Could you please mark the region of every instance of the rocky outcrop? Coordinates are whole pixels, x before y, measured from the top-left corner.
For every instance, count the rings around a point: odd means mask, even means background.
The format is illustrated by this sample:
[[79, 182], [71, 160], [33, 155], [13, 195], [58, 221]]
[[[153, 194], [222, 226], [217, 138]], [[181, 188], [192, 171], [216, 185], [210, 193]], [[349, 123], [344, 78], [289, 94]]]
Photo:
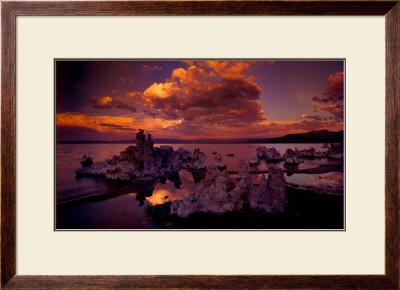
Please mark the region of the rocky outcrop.
[[81, 163], [82, 167], [84, 167], [89, 166], [93, 164], [93, 161], [91, 157], [87, 157], [86, 155], [83, 155], [83, 157], [80, 163]]
[[218, 154], [218, 155], [214, 157], [216, 167], [220, 170], [224, 170], [228, 167], [224, 164], [222, 154]]
[[288, 148], [286, 152], [283, 156], [283, 158], [285, 162], [285, 164], [292, 165], [296, 165], [301, 163], [305, 161], [303, 161], [298, 158], [298, 152], [293, 150], [289, 148]]
[[283, 212], [285, 208], [286, 202], [286, 195], [285, 190], [286, 186], [286, 182], [283, 171], [279, 168], [271, 166], [267, 176], [263, 175], [260, 178], [258, 186], [253, 188], [249, 193], [247, 197], [247, 201], [251, 209], [259, 209], [263, 210], [267, 212]]
[[171, 146], [164, 145], [159, 147], [155, 147], [150, 134], [146, 136], [142, 129], [136, 135], [136, 146], [129, 146], [117, 156], [114, 156], [110, 159], [100, 162], [93, 163], [91, 158], [85, 156], [81, 163], [83, 167], [76, 170], [76, 176], [102, 176], [109, 180], [123, 181], [127, 181], [134, 178], [138, 178], [146, 176], [150, 176], [156, 178], [162, 177], [174, 172], [177, 172], [185, 167], [200, 169], [206, 167], [205, 158], [205, 154], [197, 148], [193, 154], [181, 147], [175, 152]]
[[258, 146], [256, 150], [256, 155], [260, 158], [265, 158], [266, 152], [266, 147], [264, 146]]
[[248, 166], [242, 159], [239, 164], [238, 177], [239, 181], [236, 182], [230, 178], [226, 170], [220, 171], [214, 163], [208, 170], [211, 174], [211, 180], [207, 182], [201, 182], [196, 191], [191, 193], [182, 200], [174, 200], [171, 205], [170, 210], [170, 214], [174, 214], [180, 217], [187, 217], [196, 212], [204, 212], [216, 214], [221, 214], [230, 211], [239, 211], [243, 209], [243, 206], [246, 202], [252, 209], [263, 210], [270, 212], [276, 211], [283, 212], [286, 202], [286, 197], [285, 190], [286, 182], [282, 170], [274, 167], [269, 170], [268, 178], [262, 177], [258, 186], [253, 185], [251, 179]]
[[283, 159], [280, 153], [275, 149], [277, 148], [274, 147], [270, 148], [266, 148], [266, 152], [265, 159], [269, 161], [279, 161]]
[[191, 160], [192, 158], [193, 157], [191, 152], [184, 149], [185, 148], [179, 147], [176, 151], [177, 154], [179, 154], [180, 158], [185, 161]]
[[297, 153], [298, 157], [305, 158], [313, 158], [315, 157], [315, 153], [316, 151], [314, 147], [311, 147], [311, 148], [299, 150], [298, 151], [296, 147], [295, 150]]
[[276, 149], [275, 147], [268, 148], [264, 146], [258, 146], [256, 150], [257, 156], [260, 158], [266, 159], [268, 161], [279, 161], [283, 160], [283, 159], [280, 153]]
[[211, 174], [212, 178], [209, 184], [202, 182], [195, 191], [191, 193], [182, 200], [176, 200], [172, 202], [170, 213], [178, 215], [180, 217], [186, 217], [196, 212], [206, 212], [220, 214], [233, 209], [234, 207], [234, 202], [229, 195], [228, 192], [234, 188], [234, 182], [229, 176], [226, 170], [220, 171], [214, 163], [207, 169]]
[[206, 157], [205, 153], [201, 152], [199, 148], [195, 148], [193, 153], [191, 161], [185, 166], [190, 169], [203, 169], [207, 168]]
[[343, 153], [343, 144], [334, 144], [332, 143], [326, 144], [326, 142], [322, 148], [328, 148], [328, 151], [318, 151], [313, 147], [299, 150], [296, 148], [293, 150], [289, 148], [286, 152], [283, 157], [286, 164], [298, 164], [302, 162], [299, 158], [306, 159], [322, 158], [339, 159], [343, 159], [344, 154]]
[[337, 144], [329, 143], [329, 147], [327, 153], [327, 157], [333, 159], [342, 159], [344, 158], [343, 145], [344, 144]]
[[115, 170], [116, 168], [114, 164], [111, 164], [111, 160], [105, 160], [107, 161], [93, 163], [93, 164], [89, 166], [85, 166], [76, 170], [76, 175], [79, 176], [104, 176], [104, 178], [108, 171]]
[[323, 158], [327, 157], [327, 151], [321, 152], [322, 151], [318, 151], [313, 147], [311, 147], [311, 148], [299, 150], [298, 151], [296, 147], [295, 149], [295, 153], [296, 151], [298, 157], [303, 158], [309, 159], [318, 158]]

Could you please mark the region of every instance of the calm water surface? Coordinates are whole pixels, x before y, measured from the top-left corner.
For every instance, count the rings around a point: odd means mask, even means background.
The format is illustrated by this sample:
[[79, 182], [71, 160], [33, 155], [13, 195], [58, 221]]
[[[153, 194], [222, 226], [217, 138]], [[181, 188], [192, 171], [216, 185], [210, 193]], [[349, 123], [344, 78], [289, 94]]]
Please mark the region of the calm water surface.
[[[179, 174], [179, 180], [167, 180], [164, 184], [160, 183], [155, 184], [154, 189], [144, 193], [128, 188], [121, 189], [126, 194], [106, 200], [79, 205], [57, 212], [56, 219], [56, 227], [60, 229], [105, 229], [154, 228], [155, 226], [145, 212], [147, 206], [158, 204], [182, 198], [197, 188], [198, 184], [194, 182], [193, 176], [190, 172], [183, 170]], [[131, 144], [57, 144], [56, 149], [56, 201], [60, 202], [93, 194], [106, 193], [118, 189], [119, 184], [110, 184], [102, 178], [83, 177], [77, 178], [74, 171], [80, 167], [80, 160], [84, 154], [93, 158], [94, 162], [103, 161], [117, 155]], [[322, 144], [155, 144], [155, 146], [166, 145], [172, 146], [175, 150], [181, 147], [192, 152], [196, 147], [206, 154], [207, 164], [211, 164], [213, 160], [212, 152], [215, 151], [222, 154], [228, 170], [237, 170], [239, 162], [243, 158], [247, 163], [250, 156], [255, 154], [255, 149], [259, 146], [275, 147], [283, 155], [287, 148], [303, 149], [313, 147], [319, 151], [325, 151]], [[288, 182], [299, 184], [306, 184], [315, 186], [323, 182], [343, 184], [343, 173], [328, 173], [315, 175], [305, 174], [294, 174], [286, 178]], [[321, 159], [307, 160], [298, 167], [300, 169], [316, 167], [320, 164], [325, 164], [336, 162], [325, 158]], [[268, 165], [263, 159], [258, 166], [254, 166], [251, 170], [266, 170]], [[256, 183], [260, 175], [252, 175], [253, 182]], [[276, 166], [283, 168], [285, 162], [277, 162]], [[234, 156], [224, 156], [227, 154], [234, 154]]]

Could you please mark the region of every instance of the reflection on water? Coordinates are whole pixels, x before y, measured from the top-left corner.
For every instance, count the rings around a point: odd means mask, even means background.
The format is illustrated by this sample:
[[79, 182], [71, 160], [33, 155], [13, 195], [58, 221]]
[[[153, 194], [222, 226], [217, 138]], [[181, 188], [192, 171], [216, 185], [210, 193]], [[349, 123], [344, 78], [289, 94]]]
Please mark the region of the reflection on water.
[[304, 185], [318, 187], [323, 187], [333, 189], [339, 192], [343, 193], [344, 181], [343, 179], [345, 175], [341, 172], [328, 172], [330, 173], [318, 174], [294, 174], [289, 176], [285, 174], [286, 180], [287, 182], [300, 185]]
[[178, 187], [175, 180], [169, 180], [164, 183], [165, 184], [159, 183], [156, 184], [152, 195], [146, 198], [152, 205], [161, 204], [167, 201], [172, 201], [178, 199], [182, 199], [190, 193], [195, 191], [198, 185], [195, 181], [191, 173], [183, 169], [179, 174], [179, 180], [181, 181]]
[[149, 197], [152, 196], [153, 192], [153, 189], [149, 189], [151, 190], [142, 191], [138, 191], [136, 194], [136, 200], [140, 201], [139, 202], [139, 205], [142, 206], [144, 205], [144, 201]]
[[193, 177], [194, 182], [197, 183], [206, 178], [206, 176], [207, 170], [203, 169], [198, 169], [200, 170], [190, 170], [191, 173]]
[[[136, 198], [136, 194], [127, 194], [103, 201], [89, 203], [75, 206], [56, 213], [57, 229], [136, 229], [151, 228], [153, 227], [151, 221], [146, 214], [146, 206], [139, 207], [139, 202]], [[145, 199], [145, 205], [149, 205]]]
[[[58, 229], [77, 229], [81, 228], [92, 229], [110, 228], [117, 229], [150, 228], [154, 227], [146, 213], [146, 208], [151, 205], [160, 204], [182, 198], [195, 190], [201, 181], [210, 177], [205, 170], [189, 171], [183, 170], [178, 173], [156, 183], [151, 180], [144, 182], [135, 182], [128, 184], [109, 183], [102, 178], [85, 177], [75, 178], [75, 171], [80, 165], [80, 160], [84, 154], [92, 157], [95, 162], [105, 160], [117, 154], [131, 144], [57, 144], [56, 173], [56, 198], [58, 202], [97, 194], [118, 193], [122, 195], [105, 200], [77, 205], [57, 212], [56, 220]], [[250, 156], [255, 154], [255, 149], [260, 145], [272, 147], [273, 146], [283, 154], [287, 148], [303, 149], [313, 147], [320, 151], [327, 150], [322, 148], [323, 144], [196, 144], [165, 144], [173, 146], [175, 150], [181, 147], [191, 151], [199, 147], [206, 155], [207, 164], [211, 164], [214, 160], [212, 152], [215, 151], [223, 155], [223, 160], [229, 170], [236, 171], [241, 158], [248, 162]], [[288, 182], [298, 184], [306, 184], [314, 186], [325, 184], [333, 187], [338, 186], [343, 186], [343, 173], [333, 172], [324, 174], [294, 174], [286, 177]], [[332, 164], [341, 162], [324, 158], [322, 159], [308, 159], [303, 163], [297, 165], [298, 170], [315, 167], [321, 164]], [[269, 163], [262, 159], [259, 165], [251, 167], [251, 170], [260, 171], [267, 170]], [[251, 174], [253, 183], [257, 184], [261, 174]], [[276, 162], [275, 166], [286, 169], [284, 162]], [[237, 175], [231, 175], [232, 178], [237, 178]], [[225, 156], [231, 153], [235, 156]]]
[[[56, 149], [56, 200], [59, 201], [97, 193], [106, 192], [110, 190], [109, 185], [101, 178], [75, 178], [75, 171], [80, 165], [81, 158], [85, 154], [93, 158], [94, 162], [103, 161], [113, 156], [118, 154], [131, 144], [57, 144]], [[250, 156], [255, 154], [255, 150], [258, 146], [262, 146], [274, 147], [283, 154], [287, 148], [296, 148], [300, 150], [312, 147], [319, 151], [325, 151], [326, 149], [322, 148], [323, 144], [155, 144], [155, 146], [166, 145], [172, 146], [175, 150], [181, 147], [192, 152], [195, 148], [199, 148], [206, 154], [206, 158], [208, 165], [215, 161], [212, 152], [215, 151], [222, 154], [224, 158], [223, 160], [229, 170], [237, 170], [240, 160], [243, 159], [247, 162]], [[309, 168], [338, 161], [324, 159], [310, 159], [299, 165], [299, 169]], [[262, 160], [258, 166], [252, 166], [251, 170], [267, 170], [268, 165], [265, 160]], [[195, 182], [199, 182], [205, 175], [205, 171], [192, 172]], [[278, 162], [274, 165], [284, 169], [284, 162]], [[225, 156], [230, 153], [234, 154], [234, 156]]]

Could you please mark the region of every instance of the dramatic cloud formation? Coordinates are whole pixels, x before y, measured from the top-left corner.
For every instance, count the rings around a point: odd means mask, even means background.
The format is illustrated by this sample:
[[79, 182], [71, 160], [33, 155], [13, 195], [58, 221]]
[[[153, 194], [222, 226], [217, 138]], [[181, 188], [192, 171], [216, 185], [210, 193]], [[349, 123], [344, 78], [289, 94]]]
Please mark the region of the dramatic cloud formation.
[[312, 98], [312, 100], [318, 103], [324, 103], [324, 104], [328, 103], [341, 102], [343, 101], [344, 91], [344, 79], [343, 81], [344, 73], [342, 72], [338, 72], [338, 73], [330, 75], [327, 81], [328, 83], [328, 87], [326, 91], [319, 96], [316, 96]]
[[[267, 60], [265, 61], [137, 61], [115, 62], [62, 62], [62, 66], [57, 66], [57, 140], [131, 140], [134, 136], [134, 131], [140, 128], [152, 133], [155, 138], [195, 139], [202, 138], [240, 138], [273, 137], [324, 129], [334, 131], [343, 130], [344, 92], [343, 61], [279, 61]], [[126, 76], [134, 76], [134, 80]]]
[[119, 138], [127, 138], [127, 136], [132, 136], [132, 132], [125, 132], [128, 131], [133, 131], [139, 128], [145, 128], [147, 132], [161, 131], [167, 127], [172, 127], [180, 123], [181, 120], [173, 121], [151, 118], [139, 112], [136, 117], [124, 116], [108, 116], [110, 115], [97, 116], [78, 113], [57, 113], [56, 123], [57, 121], [57, 130], [66, 128], [71, 132], [74, 130], [78, 131], [83, 128], [105, 134], [117, 133], [112, 136], [119, 136]]
[[330, 75], [327, 81], [328, 83], [328, 87], [326, 91], [319, 96], [316, 96], [311, 99], [320, 105], [314, 106], [313, 109], [315, 112], [320, 111], [324, 111], [330, 113], [335, 116], [339, 120], [343, 120], [344, 116], [344, 108], [343, 104], [344, 98], [344, 72], [339, 72]]
[[173, 71], [170, 78], [163, 83], [154, 83], [142, 93], [142, 104], [155, 109], [157, 113], [166, 119], [171, 120], [183, 119], [182, 126], [188, 129], [195, 127], [197, 129], [203, 126], [228, 125], [232, 126], [261, 122], [267, 120], [261, 109], [262, 104], [259, 100], [261, 89], [256, 83], [252, 81], [252, 76], [246, 76], [245, 73], [250, 65], [248, 62], [220, 61], [203, 61], [194, 63], [189, 62], [187, 68], [178, 68]]
[[147, 73], [153, 71], [161, 71], [162, 69], [163, 68], [156, 65], [152, 66], [147, 65], [143, 65], [142, 68], [145, 73]]
[[128, 110], [132, 112], [136, 112], [136, 108], [130, 104], [122, 101], [116, 100], [109, 96], [105, 96], [101, 97], [92, 96], [89, 100], [89, 102], [93, 104], [93, 108], [98, 109], [111, 109], [113, 108], [124, 109]]

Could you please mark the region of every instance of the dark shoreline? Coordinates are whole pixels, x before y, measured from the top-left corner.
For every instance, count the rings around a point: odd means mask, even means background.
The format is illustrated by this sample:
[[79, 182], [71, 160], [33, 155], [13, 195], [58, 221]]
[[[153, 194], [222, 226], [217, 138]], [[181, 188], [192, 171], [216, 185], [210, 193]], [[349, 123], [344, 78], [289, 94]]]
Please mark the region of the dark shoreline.
[[341, 231], [345, 230], [344, 204], [345, 200], [344, 195], [337, 195], [321, 194], [310, 190], [294, 188], [286, 186], [287, 204], [284, 212], [276, 213], [270, 213], [260, 210], [253, 210], [245, 205], [241, 211], [231, 211], [221, 214], [214, 214], [201, 212], [197, 212], [186, 218], [181, 218], [176, 215], [170, 215], [170, 208], [171, 202], [169, 202], [144, 208], [144, 215], [143, 219], [148, 221], [147, 226], [143, 227], [128, 226], [122, 227], [115, 227], [108, 225], [101, 227], [84, 226], [79, 222], [73, 225], [62, 220], [57, 219], [56, 230], [73, 230], [78, 229], [83, 230], [87, 229], [106, 230], [112, 229], [117, 230], [186, 230], [190, 231], [199, 230], [278, 230], [318, 230], [322, 231], [327, 230], [337, 230]]
[[321, 194], [312, 191], [287, 187], [286, 191], [288, 198], [288, 203], [283, 213], [269, 213], [262, 211], [255, 211], [247, 208], [239, 212], [232, 211], [219, 215], [207, 213], [195, 213], [186, 218], [179, 218], [178, 216], [169, 214], [170, 206], [170, 202], [159, 205], [148, 207], [147, 214], [151, 216], [153, 222], [161, 229], [202, 230], [219, 229], [242, 230], [303, 230], [344, 230], [344, 196], [335, 195]]
[[[69, 208], [79, 205], [87, 203], [101, 201], [117, 197], [129, 193], [134, 192], [138, 192], [139, 196], [141, 192], [146, 196], [151, 193], [157, 180], [149, 177], [145, 178], [138, 179], [131, 181], [118, 183], [116, 182], [109, 182], [115, 187], [110, 191], [106, 193], [87, 195], [89, 196], [78, 197], [70, 200], [66, 200], [60, 201], [56, 203], [56, 208], [57, 212]], [[343, 172], [343, 164], [322, 164], [317, 167], [313, 168], [301, 169], [289, 169], [287, 168], [283, 170], [290, 176], [294, 174], [319, 174], [333, 172]], [[250, 174], [265, 174], [269, 172], [267, 170], [259, 171], [255, 170], [251, 171], [250, 169]], [[238, 174], [238, 171], [228, 171], [229, 174]]]

